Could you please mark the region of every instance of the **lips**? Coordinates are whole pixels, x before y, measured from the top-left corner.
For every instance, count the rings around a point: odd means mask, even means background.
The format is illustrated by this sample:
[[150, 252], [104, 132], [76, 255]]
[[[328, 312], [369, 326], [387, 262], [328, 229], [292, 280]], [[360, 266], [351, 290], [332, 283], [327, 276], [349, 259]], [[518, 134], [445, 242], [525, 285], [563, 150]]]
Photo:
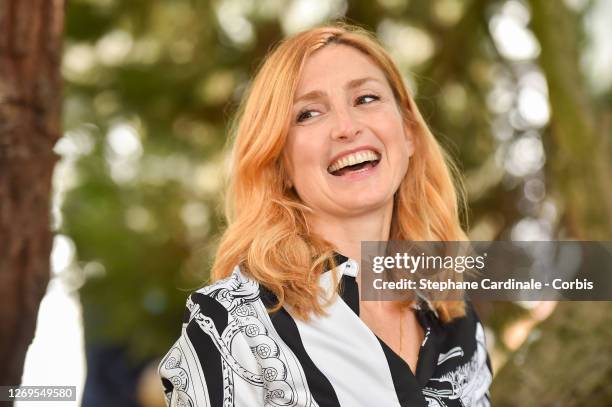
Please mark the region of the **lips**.
[[339, 177], [349, 173], [362, 172], [377, 166], [381, 159], [381, 155], [369, 150], [365, 151], [361, 151], [347, 155], [341, 158], [328, 167], [327, 171], [332, 175]]
[[375, 167], [379, 164], [380, 160], [375, 160], [373, 161], [367, 161], [357, 164], [344, 167], [335, 171], [331, 172], [331, 175], [339, 177], [346, 175], [356, 174], [358, 173], [365, 172]]
[[362, 146], [357, 148], [344, 151], [333, 158], [327, 169], [329, 173], [336, 176], [340, 176], [348, 172], [357, 171], [369, 166], [374, 167], [379, 163], [382, 157], [378, 150], [370, 146]]

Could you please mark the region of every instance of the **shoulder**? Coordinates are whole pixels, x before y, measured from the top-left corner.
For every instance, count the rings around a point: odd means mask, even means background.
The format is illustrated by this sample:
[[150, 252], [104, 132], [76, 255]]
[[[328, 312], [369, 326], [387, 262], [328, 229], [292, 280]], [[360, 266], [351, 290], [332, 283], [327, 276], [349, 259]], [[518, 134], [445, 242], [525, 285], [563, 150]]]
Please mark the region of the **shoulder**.
[[191, 293], [187, 299], [180, 336], [161, 361], [158, 367], [168, 405], [221, 405], [226, 394], [224, 383], [231, 378], [228, 372], [237, 372], [250, 379], [259, 374], [260, 369], [245, 336], [245, 326], [253, 323], [256, 306], [252, 303], [258, 301], [258, 283], [245, 276], [237, 266], [230, 276], [203, 287]]
[[484, 327], [482, 322], [479, 317], [476, 309], [471, 301], [467, 300], [466, 303], [466, 314], [465, 318], [472, 333], [471, 337], [473, 337], [475, 342], [478, 349], [482, 349], [485, 353], [487, 348], [486, 343]]
[[194, 291], [188, 296], [183, 316], [181, 335], [192, 342], [201, 342], [202, 333], [211, 338], [217, 346], [232, 339], [242, 332], [241, 328], [255, 318], [260, 318], [262, 303], [260, 297], [259, 283], [241, 271], [240, 267], [236, 266], [230, 275], [225, 278], [204, 286]]
[[200, 330], [212, 336], [221, 336], [230, 323], [240, 324], [242, 317], [251, 314], [252, 305], [260, 300], [259, 284], [240, 270], [240, 266], [236, 266], [231, 275], [225, 278], [204, 286], [190, 293], [187, 299], [182, 321], [183, 335], [195, 334], [194, 330]]
[[484, 343], [484, 330], [483, 325], [472, 302], [466, 299], [465, 304], [465, 315], [456, 318], [446, 323], [442, 324], [447, 335], [447, 339], [451, 341], [458, 341], [464, 343], [472, 343], [476, 345], [478, 341]]
[[464, 363], [472, 369], [478, 370], [484, 372], [489, 377], [492, 373], [492, 368], [489, 357], [485, 335], [485, 330], [483, 325], [472, 302], [467, 300], [465, 306], [465, 316], [454, 319], [445, 325], [443, 345], [441, 347], [442, 354], [451, 353], [452, 349], [459, 350], [462, 357], [455, 362]]
[[223, 279], [202, 287], [191, 293], [187, 301], [187, 309], [191, 316], [199, 312], [205, 312], [209, 309], [226, 315], [235, 311], [240, 305], [258, 300], [260, 294], [258, 282], [250, 278], [242, 272], [239, 266], [236, 266], [231, 275]]
[[486, 347], [484, 329], [472, 303], [466, 300], [466, 314], [442, 325], [438, 343], [436, 335], [432, 338], [434, 345], [439, 344], [434, 354], [435, 372], [423, 391], [430, 405], [443, 405], [448, 400], [450, 405], [451, 399], [460, 399], [463, 405], [490, 406], [489, 388], [493, 378], [489, 355]]
[[465, 318], [467, 323], [472, 329], [472, 331], [477, 342], [478, 342], [484, 346], [485, 344], [485, 339], [484, 328], [481, 319], [480, 319], [476, 309], [473, 304], [470, 300], [466, 300], [465, 308], [466, 312]]

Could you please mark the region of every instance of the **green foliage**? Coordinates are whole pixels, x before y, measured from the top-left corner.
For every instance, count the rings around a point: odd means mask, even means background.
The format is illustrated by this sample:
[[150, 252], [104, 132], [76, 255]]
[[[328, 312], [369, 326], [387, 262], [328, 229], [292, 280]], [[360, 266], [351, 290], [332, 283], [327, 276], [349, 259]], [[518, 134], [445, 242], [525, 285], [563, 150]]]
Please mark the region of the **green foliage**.
[[[75, 167], [78, 183], [64, 196], [62, 232], [74, 239], [85, 283], [81, 289], [87, 340], [126, 342], [137, 356], [159, 356], [177, 337], [187, 292], [201, 285], [207, 278], [218, 233], [222, 230], [221, 197], [221, 174], [228, 121], [251, 75], [273, 43], [294, 29], [290, 1], [251, 2], [236, 0], [203, 1], [183, 0], [160, 1], [76, 0], [68, 2], [63, 70], [65, 81], [65, 128], [68, 135], [77, 134], [93, 142], [94, 149], [80, 155]], [[523, 194], [521, 184], [493, 177], [489, 165], [498, 147], [490, 127], [495, 116], [488, 107], [487, 97], [499, 75], [514, 76], [510, 63], [499, 55], [488, 31], [489, 17], [501, 2], [445, 0], [427, 1], [388, 0], [347, 2], [346, 19], [376, 31], [392, 52], [425, 117], [434, 132], [471, 181], [469, 225], [486, 225], [481, 239], [506, 237], [510, 227], [524, 215], [517, 205]], [[493, 320], [494, 329], [502, 330], [507, 321]]]

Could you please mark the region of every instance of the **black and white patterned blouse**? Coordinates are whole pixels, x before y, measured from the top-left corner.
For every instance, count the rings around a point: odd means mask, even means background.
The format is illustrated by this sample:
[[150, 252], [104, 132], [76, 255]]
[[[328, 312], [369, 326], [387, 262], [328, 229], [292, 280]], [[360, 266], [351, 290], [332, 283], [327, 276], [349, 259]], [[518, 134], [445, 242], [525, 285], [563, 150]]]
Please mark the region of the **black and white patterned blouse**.
[[[267, 310], [275, 301], [274, 295], [236, 267], [231, 276], [196, 291], [188, 299], [180, 337], [161, 361], [159, 368], [168, 406], [254, 407], [263, 406], [338, 407], [489, 406], [489, 387], [492, 380], [492, 372], [486, 348], [483, 327], [469, 302], [466, 315], [443, 325], [424, 299], [414, 308], [424, 332], [414, 375], [407, 363], [372, 332], [359, 316], [358, 288], [355, 280], [358, 262], [336, 253], [337, 267], [331, 271], [342, 273], [341, 282], [344, 286], [339, 297], [327, 310], [329, 316], [313, 317], [308, 323], [292, 317], [290, 307], [286, 306], [271, 315]], [[331, 289], [331, 274], [326, 270], [319, 281]]]

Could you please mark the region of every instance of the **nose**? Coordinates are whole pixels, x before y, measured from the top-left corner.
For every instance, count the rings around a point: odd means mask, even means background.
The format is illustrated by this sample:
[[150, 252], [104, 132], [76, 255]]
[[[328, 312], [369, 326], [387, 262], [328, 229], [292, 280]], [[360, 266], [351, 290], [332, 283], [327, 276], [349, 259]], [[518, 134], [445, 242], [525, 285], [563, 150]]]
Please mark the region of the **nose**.
[[334, 109], [334, 122], [331, 131], [331, 136], [332, 140], [341, 140], [348, 141], [352, 140], [355, 136], [361, 132], [361, 124], [354, 118], [349, 106], [341, 106]]

